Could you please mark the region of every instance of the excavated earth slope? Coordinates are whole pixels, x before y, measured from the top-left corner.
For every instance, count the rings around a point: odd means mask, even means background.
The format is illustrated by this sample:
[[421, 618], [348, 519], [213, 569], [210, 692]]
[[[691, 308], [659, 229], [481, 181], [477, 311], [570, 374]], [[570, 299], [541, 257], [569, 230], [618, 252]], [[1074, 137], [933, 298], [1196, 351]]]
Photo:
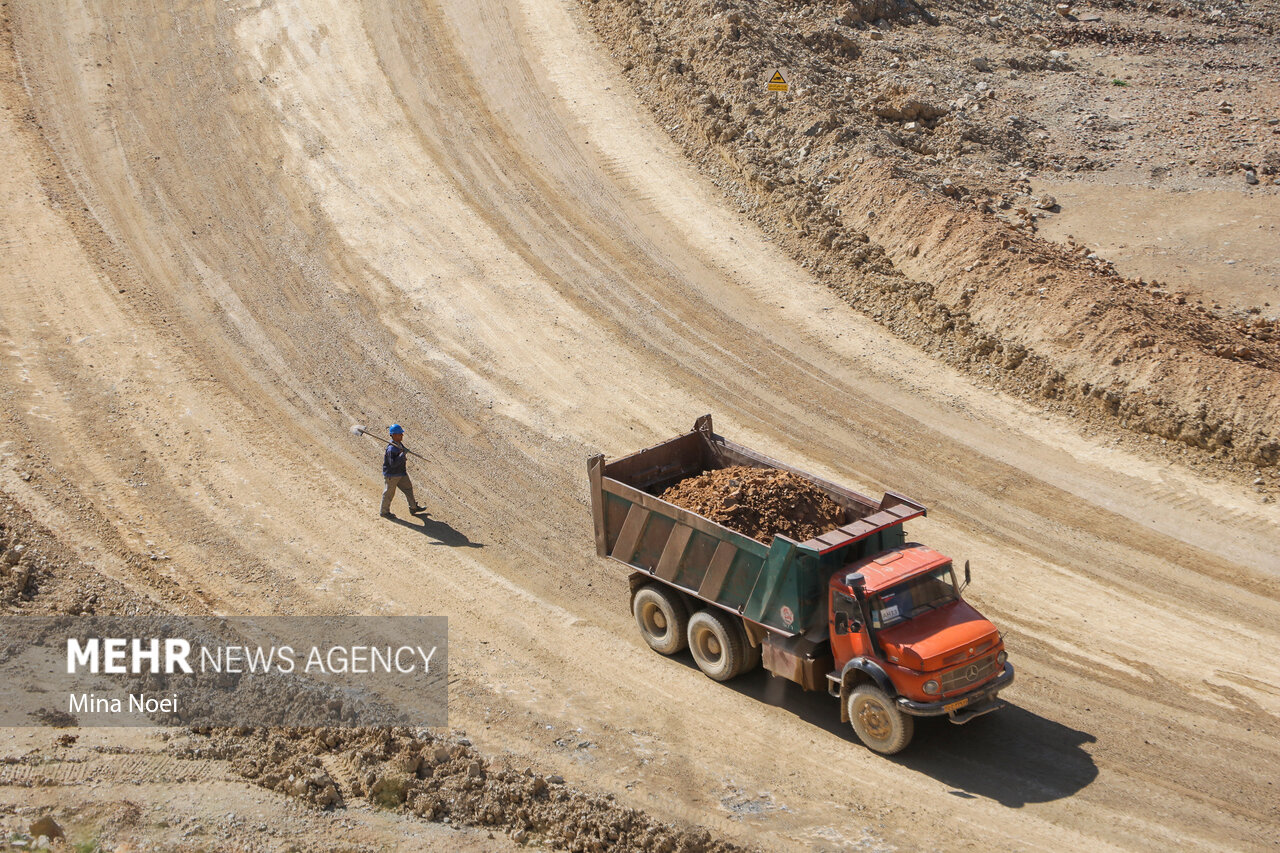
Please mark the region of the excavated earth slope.
[[[1272, 94], [1240, 92], [1253, 109], [1280, 122], [1271, 5], [1160, 3], [1134, 13], [1123, 3], [1060, 15], [1048, 3], [881, 0], [710, 0], [682, 5], [656, 0], [584, 0], [582, 6], [636, 90], [685, 150], [761, 227], [846, 300], [904, 338], [998, 387], [1047, 406], [1200, 448], [1249, 468], [1280, 463], [1280, 319], [1269, 303], [1231, 314], [1188, 302], [1179, 284], [1124, 276], [1086, 247], [1051, 243], [1034, 236], [1036, 218], [1057, 207], [1056, 199], [1030, 195], [1034, 175], [1113, 168], [1115, 143], [1092, 139], [1094, 150], [1064, 144], [1067, 108], [1056, 92], [1075, 88], [1078, 103], [1091, 103], [1113, 79], [1095, 77], [1085, 46], [1135, 55], [1154, 53], [1171, 68], [1149, 99], [1148, 136], [1164, 134], [1170, 139], [1155, 170], [1185, 172], [1187, 148], [1213, 173], [1244, 171], [1252, 182], [1270, 185], [1280, 166], [1275, 124], [1253, 115], [1240, 137], [1209, 132], [1190, 137], [1172, 104], [1192, 110], [1174, 62], [1202, 74], [1201, 61], [1249, 91], [1255, 71]], [[764, 89], [773, 69], [782, 69], [793, 87], [786, 95]]]

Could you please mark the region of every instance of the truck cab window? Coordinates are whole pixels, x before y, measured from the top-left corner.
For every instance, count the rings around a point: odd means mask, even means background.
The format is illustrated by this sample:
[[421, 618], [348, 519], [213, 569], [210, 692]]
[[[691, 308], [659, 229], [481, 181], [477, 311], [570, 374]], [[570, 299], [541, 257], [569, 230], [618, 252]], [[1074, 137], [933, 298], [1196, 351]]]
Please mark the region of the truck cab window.
[[951, 567], [949, 563], [925, 574], [920, 575], [880, 593], [871, 599], [872, 624], [875, 629], [888, 627], [942, 606], [958, 598]]

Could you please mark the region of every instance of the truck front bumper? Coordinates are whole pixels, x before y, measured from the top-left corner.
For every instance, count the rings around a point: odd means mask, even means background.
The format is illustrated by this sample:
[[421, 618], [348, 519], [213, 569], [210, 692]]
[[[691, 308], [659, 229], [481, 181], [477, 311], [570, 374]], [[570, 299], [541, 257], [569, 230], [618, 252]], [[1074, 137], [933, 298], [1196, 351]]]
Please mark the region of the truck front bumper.
[[937, 716], [948, 715], [953, 723], [960, 724], [967, 722], [974, 718], [1003, 707], [1003, 703], [996, 698], [997, 694], [1014, 681], [1014, 671], [1012, 665], [1006, 662], [1002, 673], [989, 682], [966, 694], [932, 703], [918, 702], [902, 697], [896, 699], [901, 712], [914, 716]]

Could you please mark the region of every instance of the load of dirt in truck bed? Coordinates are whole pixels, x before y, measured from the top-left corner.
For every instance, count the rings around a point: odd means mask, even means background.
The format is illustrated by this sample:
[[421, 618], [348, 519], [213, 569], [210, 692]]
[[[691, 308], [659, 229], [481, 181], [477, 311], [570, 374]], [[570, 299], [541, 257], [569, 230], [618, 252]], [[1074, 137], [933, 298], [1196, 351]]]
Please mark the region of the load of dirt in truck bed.
[[664, 500], [708, 518], [760, 541], [769, 542], [774, 534], [781, 534], [802, 542], [840, 526], [846, 523], [846, 511], [812, 482], [792, 473], [775, 469], [733, 466], [689, 477], [666, 489], [660, 496]]

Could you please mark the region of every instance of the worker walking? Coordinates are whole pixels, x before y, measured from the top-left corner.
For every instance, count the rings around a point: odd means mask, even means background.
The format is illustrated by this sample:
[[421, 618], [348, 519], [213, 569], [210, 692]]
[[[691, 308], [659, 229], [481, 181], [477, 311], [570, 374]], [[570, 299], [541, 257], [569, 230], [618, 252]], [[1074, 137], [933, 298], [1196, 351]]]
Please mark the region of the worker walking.
[[381, 505], [381, 516], [388, 518], [395, 517], [390, 509], [392, 500], [397, 489], [403, 492], [410, 506], [410, 514], [422, 513], [425, 508], [418, 505], [414, 496], [412, 484], [407, 472], [407, 451], [402, 442], [404, 431], [400, 424], [393, 424], [389, 429], [390, 440], [384, 453], [383, 472], [385, 484]]

